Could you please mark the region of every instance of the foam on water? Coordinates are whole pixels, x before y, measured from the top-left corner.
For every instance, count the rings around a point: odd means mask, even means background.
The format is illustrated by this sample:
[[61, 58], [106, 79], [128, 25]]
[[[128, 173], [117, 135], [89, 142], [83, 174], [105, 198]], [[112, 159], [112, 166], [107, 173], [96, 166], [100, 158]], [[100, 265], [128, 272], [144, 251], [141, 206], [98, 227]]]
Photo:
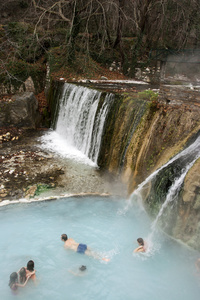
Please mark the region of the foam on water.
[[96, 166], [94, 167], [98, 166], [82, 152], [68, 142], [65, 137], [64, 137], [55, 131], [51, 130], [50, 130], [40, 138], [41, 143], [40, 147], [44, 150], [47, 150], [63, 157], [71, 159], [76, 161], [77, 162], [87, 164], [91, 166]]
[[[24, 289], [20, 289], [15, 297], [21, 299], [37, 300], [66, 299], [75, 300], [79, 299], [116, 300], [122, 300], [142, 299], [155, 300], [159, 299], [166, 300], [188, 299], [195, 300], [199, 299], [200, 285], [200, 278], [195, 273], [195, 262], [198, 257], [197, 253], [187, 248], [157, 231], [149, 240], [151, 222], [145, 212], [140, 208], [136, 202], [123, 214], [118, 213], [123, 210], [126, 201], [122, 198], [90, 196], [87, 197], [70, 197], [53, 201], [47, 201], [27, 203], [22, 203], [1, 207], [0, 212], [0, 222], [1, 229], [0, 234], [1, 244], [0, 249], [1, 253], [0, 260], [1, 270], [0, 274], [1, 298], [7, 300], [13, 299], [13, 294], [8, 286], [9, 276], [13, 271], [17, 271], [20, 267], [25, 265], [29, 259], [34, 259], [38, 281], [36, 287], [31, 281]], [[60, 236], [62, 233], [66, 233], [77, 241], [85, 243], [100, 255], [111, 258], [109, 262], [99, 260], [64, 249]], [[133, 249], [137, 247], [137, 237], [143, 237], [148, 245], [148, 252], [137, 254], [133, 253]], [[86, 265], [87, 269], [83, 276], [75, 276], [80, 265]]]

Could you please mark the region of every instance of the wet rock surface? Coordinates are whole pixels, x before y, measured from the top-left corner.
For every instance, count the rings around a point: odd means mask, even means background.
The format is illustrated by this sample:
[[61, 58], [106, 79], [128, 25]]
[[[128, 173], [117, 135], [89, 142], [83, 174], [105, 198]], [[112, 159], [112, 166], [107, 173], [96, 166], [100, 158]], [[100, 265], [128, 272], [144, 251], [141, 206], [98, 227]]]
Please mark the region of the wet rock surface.
[[66, 194], [93, 193], [125, 194], [126, 190], [124, 187], [120, 186], [116, 179], [112, 178], [108, 175], [102, 174], [99, 169], [85, 165], [81, 165], [76, 162], [59, 157], [52, 153], [40, 149], [40, 136], [44, 133], [44, 131], [25, 131], [21, 137], [17, 140], [10, 141], [0, 144], [0, 162], [1, 166], [0, 173], [0, 201], [7, 200], [13, 200], [21, 198], [25, 198], [29, 199], [33, 197], [40, 196], [50, 197], [51, 196]]

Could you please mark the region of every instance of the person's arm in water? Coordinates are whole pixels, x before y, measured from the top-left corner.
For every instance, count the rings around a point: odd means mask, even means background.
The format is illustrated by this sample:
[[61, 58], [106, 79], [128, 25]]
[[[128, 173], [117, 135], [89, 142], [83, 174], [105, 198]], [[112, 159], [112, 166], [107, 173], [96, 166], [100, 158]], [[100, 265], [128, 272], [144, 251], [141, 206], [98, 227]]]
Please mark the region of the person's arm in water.
[[[36, 271], [35, 270], [31, 272], [29, 270], [29, 272], [27, 276], [28, 276], [35, 279], [36, 277], [35, 273]], [[33, 275], [34, 275], [34, 276], [33, 277]]]
[[19, 287], [24, 287], [27, 283], [30, 278], [30, 276], [27, 276], [26, 281], [22, 284], [16, 283], [15, 285]]
[[144, 250], [144, 246], [140, 246], [133, 251], [134, 253], [139, 252], [146, 252]]
[[26, 269], [26, 277], [28, 277], [35, 281], [36, 279], [36, 275], [35, 274], [36, 270], [32, 271], [30, 271]]

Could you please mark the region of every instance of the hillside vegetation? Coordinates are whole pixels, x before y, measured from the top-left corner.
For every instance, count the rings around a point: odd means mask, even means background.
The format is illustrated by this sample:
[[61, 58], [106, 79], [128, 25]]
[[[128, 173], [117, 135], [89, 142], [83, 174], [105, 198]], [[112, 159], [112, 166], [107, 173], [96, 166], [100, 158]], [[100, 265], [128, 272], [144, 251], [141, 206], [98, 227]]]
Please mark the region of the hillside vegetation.
[[133, 77], [137, 66], [142, 68], [152, 64], [156, 61], [152, 49], [164, 49], [176, 51], [176, 53], [185, 48], [198, 49], [200, 41], [200, 28], [199, 23], [200, 13], [198, 0], [185, 0], [181, 1], [167, 0], [162, 1], [150, 0], [139, 1], [111, 0], [107, 1], [103, 0], [47, 0], [9, 0], [0, 2], [0, 76], [1, 84], [6, 85], [8, 91], [13, 91], [10, 86], [14, 86], [14, 92], [18, 90], [29, 76], [31, 76], [37, 93], [41, 92], [44, 88], [47, 62], [50, 67], [50, 74], [67, 78], [78, 78], [82, 77], [93, 78], [104, 74], [106, 70], [101, 67], [108, 68], [115, 62], [116, 70], [126, 76]]

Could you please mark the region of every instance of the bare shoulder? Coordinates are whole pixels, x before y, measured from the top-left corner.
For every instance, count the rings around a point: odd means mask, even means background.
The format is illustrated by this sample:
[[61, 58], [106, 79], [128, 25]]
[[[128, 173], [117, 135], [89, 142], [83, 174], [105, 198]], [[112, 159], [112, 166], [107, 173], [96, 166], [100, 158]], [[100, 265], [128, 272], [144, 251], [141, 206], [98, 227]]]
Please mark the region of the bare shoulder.
[[74, 239], [70, 238], [66, 241], [65, 240], [64, 246], [66, 247], [70, 247], [77, 244]]
[[74, 242], [76, 241], [72, 238], [70, 238], [66, 241], [70, 242]]

